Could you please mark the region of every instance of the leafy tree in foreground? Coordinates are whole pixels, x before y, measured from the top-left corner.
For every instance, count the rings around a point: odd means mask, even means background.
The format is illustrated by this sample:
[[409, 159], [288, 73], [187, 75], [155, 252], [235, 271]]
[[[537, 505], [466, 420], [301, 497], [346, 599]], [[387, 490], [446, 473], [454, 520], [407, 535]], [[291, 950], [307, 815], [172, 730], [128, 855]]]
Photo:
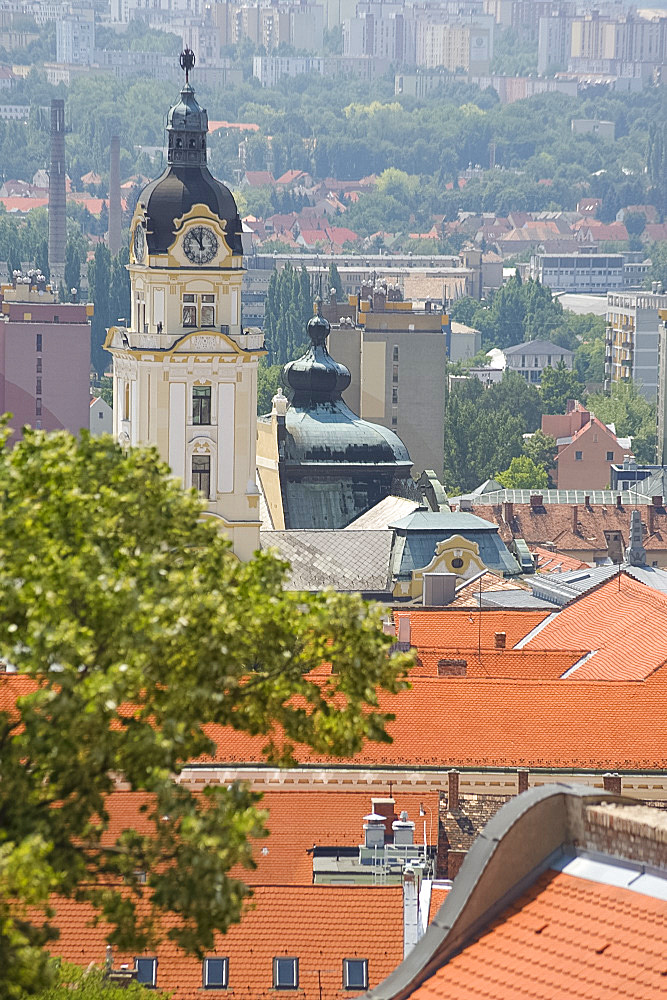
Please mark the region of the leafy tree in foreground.
[[494, 478], [506, 489], [519, 489], [548, 488], [548, 478], [547, 473], [543, 467], [535, 463], [532, 459], [525, 455], [513, 458], [508, 468], [504, 471], [496, 474]]
[[540, 389], [545, 414], [565, 414], [568, 399], [575, 399], [584, 400], [585, 387], [578, 375], [577, 371], [568, 369], [562, 359], [555, 368], [549, 367], [545, 368], [542, 373]]
[[[195, 492], [183, 493], [152, 449], [123, 451], [111, 439], [27, 430], [23, 441], [0, 454], [0, 654], [34, 683], [16, 703], [17, 677], [0, 674], [0, 982], [4, 996], [21, 998], [48, 982], [48, 964], [41, 958], [48, 931], [28, 906], [46, 905], [51, 892], [90, 902], [111, 924], [110, 942], [119, 947], [141, 949], [165, 936], [161, 918], [173, 914], [168, 937], [197, 954], [213, 946], [213, 934], [239, 919], [248, 888], [227, 874], [233, 865], [253, 866], [248, 838], [262, 835], [261, 817], [253, 807], [258, 797], [241, 784], [209, 787], [197, 796], [174, 780], [187, 761], [215, 752], [209, 725], [228, 726], [263, 738], [266, 759], [289, 763], [296, 742], [330, 755], [353, 756], [365, 738], [388, 741], [385, 714], [378, 710], [377, 688], [399, 691], [406, 657], [389, 657], [377, 614], [359, 598], [327, 591], [312, 595], [283, 590], [287, 566], [265, 551], [249, 563], [239, 563], [211, 520], [201, 520], [202, 504]], [[120, 773], [131, 789], [147, 793], [150, 833], [128, 830], [109, 843], [106, 801]], [[307, 673], [326, 659], [337, 672], [315, 683]], [[141, 871], [147, 872], [147, 886], [138, 883]]]
[[524, 455], [530, 459], [536, 466], [544, 470], [547, 474], [554, 466], [555, 459], [558, 449], [556, 440], [551, 436], [546, 434], [540, 429], [524, 440], [523, 451]]
[[37, 994], [33, 1000], [146, 1000], [145, 986], [132, 982], [124, 986], [115, 986], [105, 979], [103, 970], [95, 968], [84, 970], [68, 963], [64, 963], [54, 971], [54, 983]]

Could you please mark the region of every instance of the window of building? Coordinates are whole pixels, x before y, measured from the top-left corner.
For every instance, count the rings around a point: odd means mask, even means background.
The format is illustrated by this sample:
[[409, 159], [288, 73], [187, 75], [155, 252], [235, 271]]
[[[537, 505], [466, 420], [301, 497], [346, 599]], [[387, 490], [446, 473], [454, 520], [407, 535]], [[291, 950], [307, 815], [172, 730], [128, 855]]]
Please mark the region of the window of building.
[[98, 417], [99, 419], [103, 419], [104, 418], [104, 414], [103, 411], [100, 410], [98, 413]]
[[192, 457], [192, 486], [205, 496], [208, 497], [210, 492], [210, 456], [196, 455]]
[[393, 362], [398, 362], [399, 358], [399, 349], [398, 345], [394, 345], [393, 348]]
[[135, 967], [137, 971], [137, 976], [136, 981], [145, 986], [152, 987], [156, 987], [157, 969], [157, 958], [135, 957]]
[[576, 451], [575, 454], [575, 459], [576, 461], [580, 461], [583, 459], [583, 455], [582, 451]]
[[368, 959], [343, 959], [343, 988], [364, 990], [368, 988]]
[[524, 368], [526, 367], [526, 356], [524, 353], [521, 357], [521, 367]]
[[532, 370], [530, 373], [530, 381], [535, 383], [539, 382], [540, 378], [540, 371], [536, 370]]
[[211, 386], [195, 386], [193, 389], [193, 396], [192, 400], [193, 408], [193, 424], [198, 425], [209, 425], [211, 422]]
[[195, 327], [197, 324], [197, 310], [196, 306], [195, 295], [190, 293], [183, 294], [183, 327]]
[[553, 356], [549, 355], [547, 357], [547, 366], [551, 366], [552, 362], [552, 357]]
[[398, 389], [395, 385], [392, 389], [392, 404], [394, 405], [398, 404]]
[[42, 349], [42, 334], [36, 334], [36, 351], [41, 353]]
[[202, 983], [204, 988], [209, 989], [226, 989], [228, 985], [228, 958], [209, 957], [204, 959], [202, 970]]
[[273, 985], [275, 989], [294, 989], [298, 988], [298, 958], [292, 957], [276, 957], [273, 961]]
[[36, 380], [36, 393], [37, 395], [41, 395], [42, 391], [42, 381], [41, 377], [37, 377]]
[[214, 308], [215, 296], [212, 294], [204, 294], [200, 297], [202, 302], [200, 311], [201, 317], [201, 326], [214, 326], [215, 320], [215, 306]]
[[606, 460], [609, 461], [613, 461], [614, 459], [614, 452], [612, 451], [607, 451], [606, 456]]
[[43, 358], [39, 357], [36, 360], [36, 369], [37, 373], [41, 373], [42, 371], [42, 359]]
[[391, 419], [391, 423], [392, 427], [397, 427], [398, 421], [397, 416], [393, 415]]
[[399, 373], [399, 369], [398, 364], [394, 364], [393, 367], [392, 379], [394, 383], [398, 383]]
[[535, 355], [533, 365], [535, 368], [539, 367], [539, 358], [536, 356]]
[[41, 398], [37, 398], [36, 401], [36, 416], [41, 416], [42, 414], [42, 402]]

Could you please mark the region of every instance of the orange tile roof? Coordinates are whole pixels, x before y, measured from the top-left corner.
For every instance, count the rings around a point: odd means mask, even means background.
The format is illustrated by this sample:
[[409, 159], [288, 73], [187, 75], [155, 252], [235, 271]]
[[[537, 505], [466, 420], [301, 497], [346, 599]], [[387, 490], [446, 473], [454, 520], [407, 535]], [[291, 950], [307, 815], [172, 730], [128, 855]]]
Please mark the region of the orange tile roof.
[[[658, 671], [642, 682], [459, 678], [412, 678], [412, 689], [394, 696], [380, 695], [380, 707], [397, 715], [388, 725], [392, 744], [366, 743], [352, 761], [357, 766], [464, 768], [507, 767], [609, 769], [664, 769], [667, 765], [667, 748], [663, 737], [667, 729], [666, 671]], [[260, 763], [267, 737], [252, 737], [230, 729], [212, 726], [207, 730], [217, 744], [216, 761], [227, 764]], [[301, 763], [326, 763], [333, 767], [335, 762], [300, 746], [294, 754]], [[351, 763], [338, 761], [339, 767]]]
[[595, 652], [571, 677], [581, 680], [639, 680], [645, 678], [667, 661], [667, 596], [637, 581], [625, 573], [621, 573], [580, 597], [564, 608], [527, 643], [526, 649], [544, 650], [559, 646], [583, 646]]
[[496, 632], [506, 632], [506, 645], [512, 648], [551, 613], [547, 610], [518, 610], [466, 608], [448, 606], [444, 608], [394, 608], [394, 617], [397, 635], [399, 618], [409, 617], [411, 625], [411, 643], [418, 648], [425, 647], [444, 649], [470, 648], [480, 644], [486, 648], [494, 645]]
[[665, 997], [665, 942], [667, 938], [667, 903], [635, 892], [550, 871], [544, 873], [521, 897], [503, 911], [474, 942], [465, 947], [410, 994], [412, 1000], [507, 1000], [526, 996], [533, 1000], [561, 1000], [566, 997], [605, 1000], [616, 997], [632, 1000], [657, 1000]]
[[433, 886], [431, 890], [431, 894], [429, 910], [428, 923], [430, 923], [440, 908], [449, 892], [449, 888], [441, 886]]
[[438, 677], [438, 662], [444, 659], [458, 659], [466, 661], [466, 678], [484, 678], [558, 679], [571, 667], [590, 651], [587, 649], [570, 650], [544, 648], [534, 649], [530, 648], [501, 650], [494, 648], [480, 648], [476, 646], [471, 648], [461, 648], [453, 650], [419, 648], [418, 653], [418, 663], [410, 672], [410, 677]]
[[[274, 996], [271, 967], [275, 956], [299, 957], [299, 991], [280, 990], [281, 995], [298, 996], [303, 1000], [334, 1000], [351, 995], [351, 991], [342, 989], [342, 963], [344, 958], [368, 958], [369, 986], [375, 986], [390, 973], [403, 958], [403, 908], [401, 887], [263, 886], [257, 887], [240, 924], [232, 926], [225, 936], [217, 936], [215, 950], [209, 954], [229, 958], [229, 989], [224, 992], [227, 997], [261, 998]], [[91, 926], [92, 908], [85, 904], [60, 899], [54, 901], [56, 915], [53, 922], [60, 930], [60, 939], [51, 946], [51, 952], [81, 966], [104, 962], [106, 925]], [[157, 955], [157, 987], [173, 991], [174, 1000], [194, 1000], [202, 995], [202, 965], [198, 959], [185, 955], [168, 941], [146, 955]], [[134, 963], [134, 954], [114, 953], [114, 964]]]
[[539, 546], [530, 546], [530, 552], [537, 556], [537, 568], [538, 572], [564, 572], [590, 568], [590, 564], [563, 554], [557, 550], [546, 549]]

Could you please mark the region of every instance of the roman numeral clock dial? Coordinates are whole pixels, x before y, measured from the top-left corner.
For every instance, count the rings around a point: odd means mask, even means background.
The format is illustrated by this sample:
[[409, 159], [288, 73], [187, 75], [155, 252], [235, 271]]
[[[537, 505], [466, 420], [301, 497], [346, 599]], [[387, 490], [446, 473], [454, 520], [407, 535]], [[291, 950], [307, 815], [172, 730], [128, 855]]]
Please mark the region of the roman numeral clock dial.
[[209, 263], [215, 256], [219, 248], [218, 240], [213, 230], [206, 226], [194, 226], [188, 230], [183, 239], [183, 250], [188, 260], [197, 265], [203, 265]]

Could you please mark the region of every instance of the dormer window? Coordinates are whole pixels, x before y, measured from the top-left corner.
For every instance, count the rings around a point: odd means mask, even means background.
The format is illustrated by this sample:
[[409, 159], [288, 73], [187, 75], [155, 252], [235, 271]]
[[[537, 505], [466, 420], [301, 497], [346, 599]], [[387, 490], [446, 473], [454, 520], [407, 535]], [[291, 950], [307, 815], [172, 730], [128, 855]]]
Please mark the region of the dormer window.
[[204, 989], [226, 989], [228, 986], [228, 981], [229, 961], [227, 957], [222, 958], [214, 957], [204, 958], [202, 972], [202, 984]]
[[346, 989], [364, 990], [368, 988], [368, 959], [347, 958], [343, 960], [343, 988]]
[[137, 972], [136, 982], [148, 987], [154, 988], [156, 986], [157, 970], [157, 957], [135, 957], [135, 968]]

